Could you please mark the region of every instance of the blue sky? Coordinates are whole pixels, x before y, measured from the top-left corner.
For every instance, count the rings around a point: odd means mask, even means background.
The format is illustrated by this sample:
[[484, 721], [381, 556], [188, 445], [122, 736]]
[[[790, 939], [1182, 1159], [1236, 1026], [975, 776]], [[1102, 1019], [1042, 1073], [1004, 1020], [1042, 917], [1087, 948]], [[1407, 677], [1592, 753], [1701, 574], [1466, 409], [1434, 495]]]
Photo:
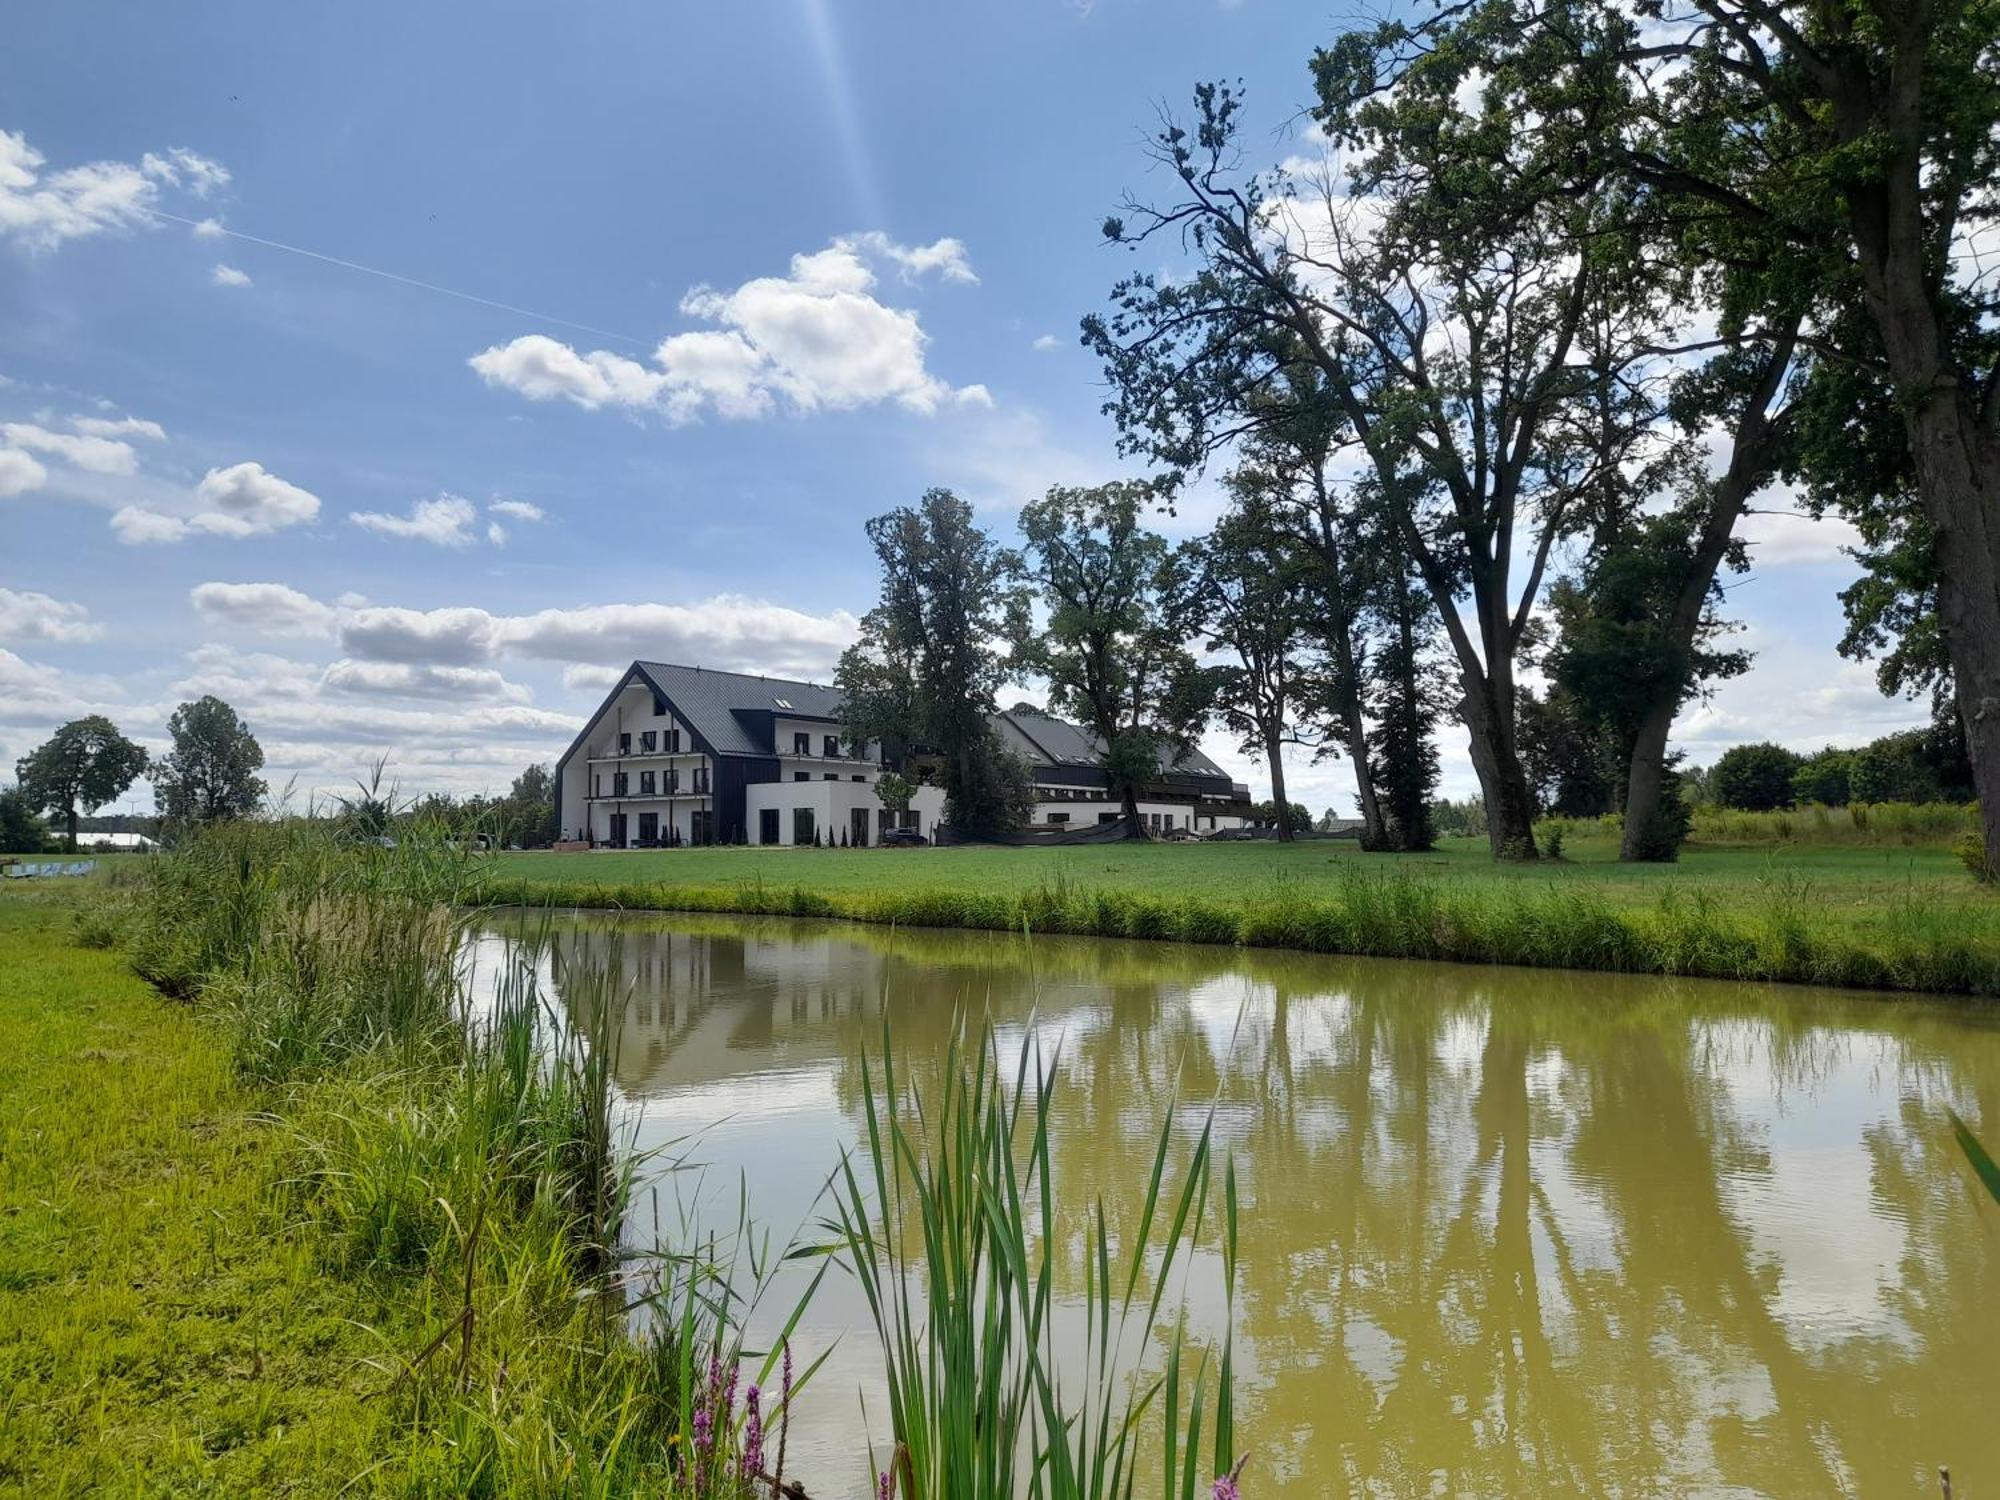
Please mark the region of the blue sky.
[[[341, 788], [378, 755], [406, 789], [499, 790], [522, 764], [558, 753], [604, 677], [635, 654], [821, 677], [876, 588], [861, 521], [938, 483], [959, 489], [1000, 527], [1047, 485], [1118, 475], [1097, 372], [1075, 332], [1131, 258], [1100, 244], [1096, 227], [1124, 190], [1146, 191], [1145, 130], [1202, 77], [1243, 78], [1251, 94], [1251, 150], [1293, 155], [1309, 53], [1334, 24], [1319, 10], [1258, 0], [916, 7], [783, 0], [749, 5], [35, 7], [12, 17], [0, 71], [0, 766], [76, 713], [101, 710], [156, 747], [175, 702], [211, 690], [235, 703], [267, 746], [273, 787]], [[1760, 664], [1683, 727], [1697, 759], [1744, 738], [1850, 742], [1920, 718], [1834, 654], [1838, 589], [1854, 574], [1837, 528], [1760, 517], [1758, 569], [1732, 596]], [[1297, 765], [1293, 789], [1315, 806], [1351, 806], [1345, 767]], [[1446, 731], [1448, 789], [1472, 788], [1457, 730]], [[1254, 767], [1217, 738], [1210, 747], [1254, 781]]]

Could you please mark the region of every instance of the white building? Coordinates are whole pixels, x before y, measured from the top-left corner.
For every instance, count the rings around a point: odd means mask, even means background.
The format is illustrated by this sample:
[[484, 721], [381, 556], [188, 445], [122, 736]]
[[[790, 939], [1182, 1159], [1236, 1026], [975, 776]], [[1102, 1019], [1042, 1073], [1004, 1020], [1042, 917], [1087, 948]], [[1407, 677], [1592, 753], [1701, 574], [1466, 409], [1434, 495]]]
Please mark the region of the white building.
[[[840, 695], [831, 687], [791, 680], [641, 661], [632, 664], [555, 767], [559, 838], [596, 847], [645, 848], [714, 843], [873, 845], [893, 825], [932, 835], [944, 809], [941, 788], [920, 784], [908, 810], [893, 812], [882, 805], [874, 787], [884, 770], [879, 746], [850, 747], [841, 740]], [[995, 727], [1006, 747], [1031, 763], [1038, 797], [1036, 823], [1068, 828], [1117, 818], [1095, 742], [1075, 726], [1037, 714], [1015, 712], [996, 716]], [[1152, 830], [1240, 827], [1248, 808], [1247, 790], [1198, 754], [1163, 774], [1141, 802], [1141, 818]]]

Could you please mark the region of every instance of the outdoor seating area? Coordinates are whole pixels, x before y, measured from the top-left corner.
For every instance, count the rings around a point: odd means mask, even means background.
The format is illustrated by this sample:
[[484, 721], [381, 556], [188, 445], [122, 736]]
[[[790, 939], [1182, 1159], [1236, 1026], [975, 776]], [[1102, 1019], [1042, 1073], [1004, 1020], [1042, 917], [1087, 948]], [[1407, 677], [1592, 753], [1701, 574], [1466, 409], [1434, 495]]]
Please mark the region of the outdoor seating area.
[[6, 865], [0, 873], [9, 879], [42, 878], [57, 878], [89, 875], [95, 868], [96, 862], [92, 860], [75, 862], [14, 862]]

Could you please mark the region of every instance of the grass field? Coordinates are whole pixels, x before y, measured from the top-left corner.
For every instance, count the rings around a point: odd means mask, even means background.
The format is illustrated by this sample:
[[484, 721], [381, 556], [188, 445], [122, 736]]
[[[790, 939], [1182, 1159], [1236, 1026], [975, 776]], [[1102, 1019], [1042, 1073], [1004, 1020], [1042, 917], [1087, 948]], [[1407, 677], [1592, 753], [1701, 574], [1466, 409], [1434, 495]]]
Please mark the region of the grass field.
[[1564, 858], [1523, 866], [1495, 865], [1481, 841], [1457, 840], [1425, 856], [1373, 856], [1344, 841], [895, 850], [741, 849], [497, 854], [485, 865], [484, 897], [498, 903], [819, 916], [907, 926], [982, 928], [1284, 948], [1379, 956], [2000, 995], [2000, 905], [1946, 848], [1918, 843], [1785, 842], [1690, 847], [1677, 865], [1619, 865], [1612, 838], [1591, 831], [1566, 838]]
[[1651, 904], [1668, 887], [1706, 890], [1725, 905], [1754, 902], [1775, 884], [1806, 884], [1816, 900], [1841, 909], [1876, 912], [1912, 898], [1992, 911], [2000, 922], [2000, 904], [1975, 886], [1947, 848], [1922, 846], [1822, 844], [1695, 846], [1676, 864], [1619, 864], [1613, 839], [1569, 839], [1563, 860], [1526, 865], [1496, 865], [1484, 840], [1454, 839], [1423, 855], [1364, 854], [1349, 841], [1121, 844], [1062, 848], [964, 848], [889, 850], [716, 848], [655, 851], [509, 852], [491, 858], [496, 876], [534, 882], [802, 885], [824, 891], [887, 891], [925, 887], [1020, 893], [1062, 880], [1080, 887], [1246, 901], [1327, 894], [1345, 873], [1401, 873], [1469, 887], [1587, 887], [1617, 905]]
[[71, 939], [81, 880], [67, 889], [0, 892], [0, 1268], [0, 1494], [47, 1497], [103, 1493], [174, 1495], [331, 1494], [374, 1463], [388, 1407], [365, 1400], [383, 1385], [386, 1350], [421, 1341], [409, 1319], [417, 1309], [366, 1279], [335, 1281], [318, 1274], [311, 1242], [278, 1216], [268, 1188], [284, 1167], [285, 1141], [231, 1074], [227, 1045], [186, 1008], [164, 1002], [115, 951], [81, 948]]

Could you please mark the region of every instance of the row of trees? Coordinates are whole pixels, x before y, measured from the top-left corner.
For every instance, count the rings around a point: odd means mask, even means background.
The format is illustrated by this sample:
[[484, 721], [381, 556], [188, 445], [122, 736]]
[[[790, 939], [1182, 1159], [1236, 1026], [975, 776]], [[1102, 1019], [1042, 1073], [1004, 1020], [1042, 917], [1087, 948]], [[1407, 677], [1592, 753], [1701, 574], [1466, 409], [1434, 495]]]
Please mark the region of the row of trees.
[[[1340, 585], [1350, 605], [1340, 629], [1329, 632], [1308, 606], [1318, 582], [1341, 577], [1345, 547], [1337, 537], [1308, 548], [1309, 527], [1331, 519], [1307, 494], [1327, 492], [1323, 472], [1292, 468], [1275, 448], [1262, 450], [1234, 476], [1239, 502], [1210, 535], [1176, 548], [1144, 523], [1158, 491], [1134, 482], [1052, 490], [1019, 513], [1020, 548], [1006, 548], [976, 524], [970, 506], [941, 488], [866, 524], [882, 572], [881, 597], [836, 670], [851, 742], [881, 741], [892, 765], [919, 748], [930, 758], [953, 828], [977, 838], [1020, 826], [1033, 800], [1027, 769], [1004, 753], [990, 722], [1004, 681], [1039, 679], [1053, 711], [1082, 723], [1102, 745], [1110, 790], [1136, 824], [1140, 792], [1188, 754], [1207, 723], [1221, 722], [1271, 771], [1274, 806], [1287, 806], [1283, 754], [1303, 744], [1354, 759], [1369, 848], [1429, 847], [1428, 802], [1435, 784], [1436, 670], [1418, 600], [1402, 581], [1355, 567]], [[1381, 715], [1363, 717], [1364, 683], [1380, 688]], [[1292, 838], [1298, 819], [1273, 817], [1281, 838]]]
[[264, 763], [263, 750], [240, 717], [221, 699], [210, 695], [178, 706], [168, 721], [171, 750], [156, 760], [102, 715], [72, 720], [16, 764], [17, 787], [0, 794], [0, 827], [12, 852], [35, 852], [45, 835], [37, 820], [44, 814], [63, 820], [68, 849], [78, 848], [78, 818], [122, 797], [142, 775], [151, 778], [159, 814], [171, 826], [248, 815], [262, 802], [267, 786], [256, 773]]
[[[1401, 757], [1354, 753], [1398, 718], [1398, 688], [1424, 678], [1386, 663], [1406, 618], [1413, 652], [1441, 640], [1454, 713], [1466, 728], [1496, 856], [1534, 858], [1535, 736], [1580, 738], [1615, 764], [1627, 859], [1670, 856], [1683, 816], [1666, 744], [1678, 710], [1745, 659], [1722, 647], [1718, 579], [1746, 561], [1736, 527], [1766, 487], [1784, 478], [1861, 529], [1868, 577], [1847, 595], [1850, 652], [1881, 658], [1887, 687], [1932, 692], [1962, 726], [1990, 851], [2000, 848], [2000, 303], [1964, 243], [1992, 221], [2000, 146], [1995, 0], [1865, 0], [1833, 9], [1792, 0], [1713, 0], [1632, 8], [1612, 0], [1473, 0], [1343, 35], [1313, 56], [1314, 124], [1345, 160], [1317, 181], [1241, 170], [1239, 91], [1201, 86], [1191, 123], [1168, 123], [1152, 144], [1175, 189], [1166, 202], [1125, 204], [1104, 230], [1117, 245], [1177, 244], [1193, 264], [1123, 279], [1083, 335], [1104, 362], [1124, 450], [1155, 463], [1171, 496], [1220, 454], [1231, 458], [1232, 515], [1318, 632], [1353, 709], [1343, 744], [1355, 769], [1400, 768]], [[1519, 681], [1533, 663], [1551, 684], [1538, 700]]]
[[1751, 811], [1775, 810], [1810, 803], [1835, 808], [1857, 803], [1965, 801], [1970, 795], [1970, 768], [1965, 759], [1963, 743], [1947, 725], [1887, 735], [1855, 750], [1828, 747], [1806, 757], [1772, 743], [1737, 746], [1721, 756], [1709, 774], [1709, 787], [1717, 805]]

